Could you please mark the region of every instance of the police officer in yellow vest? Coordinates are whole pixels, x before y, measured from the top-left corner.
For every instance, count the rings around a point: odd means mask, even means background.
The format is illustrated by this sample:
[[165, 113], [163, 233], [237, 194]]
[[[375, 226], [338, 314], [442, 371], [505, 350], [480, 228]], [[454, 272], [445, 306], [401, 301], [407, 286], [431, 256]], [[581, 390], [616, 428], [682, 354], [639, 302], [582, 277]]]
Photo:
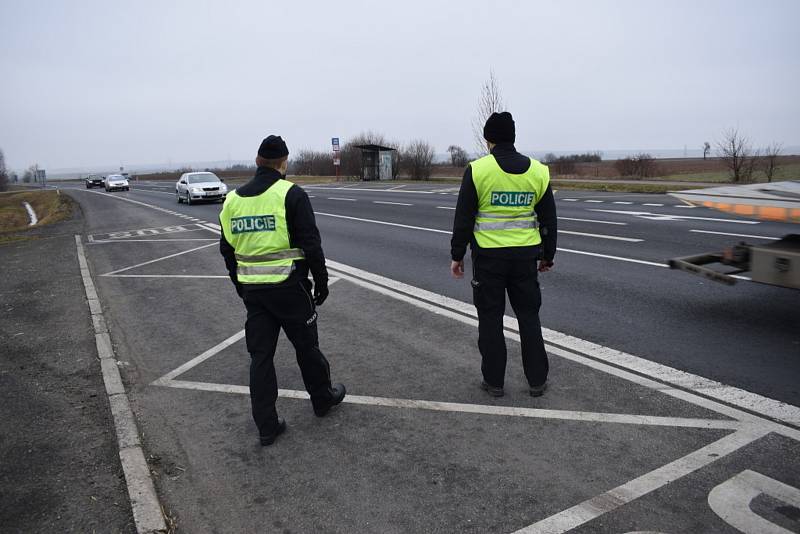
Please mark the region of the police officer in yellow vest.
[[[296, 357], [315, 415], [322, 417], [345, 397], [345, 387], [341, 384], [331, 385], [329, 364], [318, 345], [316, 306], [320, 306], [328, 296], [328, 277], [320, 236], [309, 199], [304, 190], [284, 179], [288, 160], [288, 149], [280, 136], [271, 135], [261, 142], [256, 160], [257, 170], [253, 179], [227, 195], [220, 217], [221, 231], [220, 248], [232, 281], [247, 310], [246, 341], [251, 358], [250, 373], [250, 391], [253, 417], [258, 428], [262, 445], [270, 445], [287, 428], [284, 419], [278, 417], [275, 405], [278, 389], [273, 359], [281, 327], [296, 350]], [[309, 270], [314, 280], [313, 288], [308, 278]]]
[[484, 134], [490, 154], [470, 163], [465, 171], [456, 208], [451, 246], [451, 273], [456, 278], [463, 278], [467, 243], [471, 248], [473, 297], [479, 320], [479, 349], [482, 360], [482, 388], [494, 397], [503, 396], [507, 355], [503, 327], [506, 292], [519, 324], [523, 367], [531, 396], [541, 396], [545, 391], [549, 367], [538, 314], [542, 302], [537, 273], [551, 270], [556, 249], [557, 221], [554, 198], [549, 183], [549, 172], [546, 166], [517, 152], [515, 148], [515, 124], [510, 112], [492, 113], [485, 125]]

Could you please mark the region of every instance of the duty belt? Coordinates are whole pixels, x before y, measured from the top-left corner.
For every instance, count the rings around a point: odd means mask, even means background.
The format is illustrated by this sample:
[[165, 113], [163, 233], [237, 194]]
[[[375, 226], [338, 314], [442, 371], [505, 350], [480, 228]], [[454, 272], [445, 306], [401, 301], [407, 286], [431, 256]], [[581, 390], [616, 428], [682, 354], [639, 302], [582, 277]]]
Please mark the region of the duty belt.
[[302, 249], [296, 249], [288, 249], [266, 254], [256, 255], [245, 255], [235, 254], [236, 260], [243, 262], [262, 262], [278, 260], [295, 259], [304, 259], [304, 253]]

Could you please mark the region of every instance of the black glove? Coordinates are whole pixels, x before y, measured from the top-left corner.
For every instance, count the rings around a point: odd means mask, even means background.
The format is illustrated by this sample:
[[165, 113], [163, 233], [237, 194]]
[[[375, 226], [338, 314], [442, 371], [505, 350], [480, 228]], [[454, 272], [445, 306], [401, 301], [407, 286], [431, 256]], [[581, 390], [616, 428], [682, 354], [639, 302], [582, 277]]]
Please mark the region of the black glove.
[[313, 291], [314, 297], [314, 302], [316, 306], [320, 306], [328, 298], [329, 292], [327, 281], [321, 283], [315, 282]]

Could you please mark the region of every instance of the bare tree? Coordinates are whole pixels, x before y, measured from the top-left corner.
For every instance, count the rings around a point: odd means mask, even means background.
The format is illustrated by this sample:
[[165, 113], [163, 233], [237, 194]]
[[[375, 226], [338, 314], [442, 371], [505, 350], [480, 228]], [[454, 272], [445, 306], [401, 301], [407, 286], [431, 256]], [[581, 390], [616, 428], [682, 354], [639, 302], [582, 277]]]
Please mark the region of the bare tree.
[[434, 155], [434, 148], [426, 141], [417, 139], [410, 142], [407, 147], [403, 149], [401, 159], [412, 180], [425, 180], [430, 178]]
[[455, 145], [448, 146], [447, 152], [449, 153], [451, 161], [451, 165], [457, 167], [462, 167], [466, 166], [469, 162], [469, 158], [467, 153], [464, 149], [459, 146]]
[[487, 148], [485, 140], [483, 136], [483, 128], [486, 121], [492, 113], [503, 111], [506, 105], [503, 99], [499, 85], [493, 71], [490, 70], [489, 79], [482, 84], [481, 94], [475, 116], [472, 122], [474, 141], [476, 152], [479, 156], [483, 155], [487, 153]]
[[5, 191], [8, 187], [8, 175], [5, 163], [4, 156], [2, 149], [0, 149], [0, 191]]
[[26, 169], [23, 175], [23, 182], [27, 183], [36, 182], [36, 175], [37, 165], [32, 165]]
[[731, 128], [723, 132], [723, 137], [717, 144], [717, 151], [718, 155], [724, 162], [730, 173], [733, 183], [746, 183], [752, 181], [755, 169], [759, 160], [759, 151], [753, 152], [749, 141], [746, 137], [739, 133], [736, 128]]
[[771, 182], [778, 168], [777, 164], [777, 160], [781, 153], [782, 149], [782, 144], [774, 142], [765, 148], [763, 158], [764, 161], [763, 170], [768, 182]]
[[709, 153], [710, 153], [711, 147], [710, 143], [708, 141], [704, 142], [703, 152], [703, 156], [704, 160], [706, 160]]

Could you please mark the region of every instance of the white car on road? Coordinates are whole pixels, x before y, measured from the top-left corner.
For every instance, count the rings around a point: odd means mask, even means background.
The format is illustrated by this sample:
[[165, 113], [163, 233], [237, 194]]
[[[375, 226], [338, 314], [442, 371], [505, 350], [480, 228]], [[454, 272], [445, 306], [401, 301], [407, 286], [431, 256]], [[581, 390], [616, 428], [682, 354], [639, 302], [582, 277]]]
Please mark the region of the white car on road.
[[123, 176], [119, 174], [113, 174], [107, 175], [104, 179], [104, 186], [106, 191], [120, 190], [129, 191], [130, 189], [128, 180]]
[[221, 179], [211, 172], [190, 172], [182, 175], [176, 184], [176, 195], [178, 204], [185, 201], [190, 205], [195, 202], [200, 201], [207, 201], [224, 200], [228, 191], [226, 186]]

